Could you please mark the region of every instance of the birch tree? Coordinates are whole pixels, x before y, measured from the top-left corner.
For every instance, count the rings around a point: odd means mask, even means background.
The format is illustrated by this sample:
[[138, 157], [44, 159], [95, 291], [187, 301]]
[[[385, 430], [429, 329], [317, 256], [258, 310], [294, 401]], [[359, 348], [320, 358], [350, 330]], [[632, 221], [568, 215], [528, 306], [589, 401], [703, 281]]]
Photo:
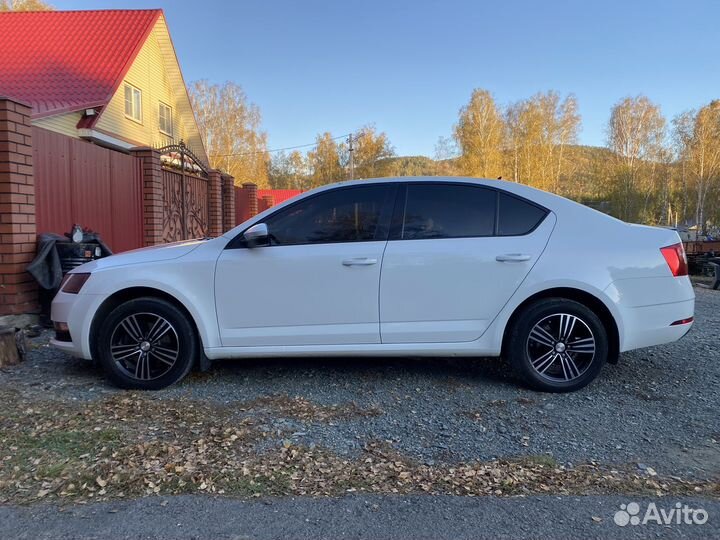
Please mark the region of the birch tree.
[[454, 136], [461, 153], [458, 165], [462, 173], [469, 176], [488, 178], [496, 178], [503, 174], [503, 155], [504, 121], [492, 95], [489, 91], [481, 89], [475, 89], [468, 104], [460, 109], [458, 122], [454, 129]]
[[[353, 160], [354, 160], [354, 178], [374, 178], [377, 174], [376, 163], [382, 159], [394, 156], [395, 152], [385, 132], [378, 132], [374, 125], [369, 125], [363, 127], [353, 134], [354, 142]], [[349, 148], [346, 141], [342, 141], [338, 146], [338, 151], [340, 155], [342, 167], [347, 171], [349, 167]]]
[[[612, 150], [614, 158], [615, 202], [619, 210], [618, 215], [625, 220], [636, 220], [641, 214], [643, 195], [648, 188], [647, 183], [653, 184], [654, 180], [653, 169], [648, 170], [648, 165], [658, 160], [664, 146], [666, 122], [658, 106], [644, 96], [623, 98], [613, 106], [608, 126], [608, 147]], [[640, 184], [645, 181], [645, 186]]]
[[673, 127], [672, 134], [672, 141], [676, 160], [679, 167], [679, 192], [680, 201], [679, 203], [680, 209], [675, 209], [676, 221], [685, 220], [689, 217], [689, 184], [688, 179], [689, 175], [688, 168], [688, 164], [695, 118], [695, 113], [692, 111], [685, 111], [674, 118], [672, 122]]
[[329, 131], [317, 136], [316, 143], [316, 147], [308, 153], [308, 165], [310, 170], [311, 186], [315, 187], [343, 180], [345, 176], [340, 160], [340, 156], [338, 150], [338, 146]]
[[269, 184], [271, 189], [307, 189], [309, 186], [308, 179], [307, 162], [301, 151], [295, 150], [289, 153], [283, 152], [278, 152], [271, 159], [269, 167]]
[[565, 171], [566, 147], [576, 142], [580, 123], [580, 117], [577, 111], [577, 102], [574, 96], [570, 95], [562, 99], [556, 91], [535, 94], [530, 98], [511, 105], [506, 109], [505, 116], [508, 146], [508, 163], [514, 179], [543, 189], [557, 192], [561, 191], [561, 180]]
[[50, 11], [55, 10], [54, 6], [40, 0], [0, 0], [0, 12], [11, 11]]
[[695, 222], [702, 231], [706, 231], [706, 215], [708, 195], [713, 193], [717, 195], [720, 184], [720, 101], [716, 100], [703, 107], [693, 115], [692, 130], [690, 134], [686, 133], [683, 138], [686, 144], [684, 150], [695, 191]]
[[223, 170], [234, 177], [237, 184], [250, 181], [256, 183], [260, 188], [268, 187], [268, 176], [269, 156], [267, 152], [267, 135], [261, 128], [261, 116], [259, 108], [248, 100], [247, 96], [239, 85], [229, 82], [220, 85], [201, 80], [190, 84], [189, 93], [198, 124], [208, 155], [211, 167]]

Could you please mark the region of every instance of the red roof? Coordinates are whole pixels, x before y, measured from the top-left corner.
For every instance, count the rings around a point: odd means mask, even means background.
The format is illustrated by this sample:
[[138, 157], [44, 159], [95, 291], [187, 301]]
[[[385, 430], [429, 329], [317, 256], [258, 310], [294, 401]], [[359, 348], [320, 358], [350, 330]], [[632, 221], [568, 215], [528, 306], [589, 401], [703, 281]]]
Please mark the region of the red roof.
[[12, 12], [0, 13], [0, 96], [13, 98], [32, 105], [34, 118], [105, 105], [111, 99], [162, 11], [148, 10], [47, 11], [43, 12]]

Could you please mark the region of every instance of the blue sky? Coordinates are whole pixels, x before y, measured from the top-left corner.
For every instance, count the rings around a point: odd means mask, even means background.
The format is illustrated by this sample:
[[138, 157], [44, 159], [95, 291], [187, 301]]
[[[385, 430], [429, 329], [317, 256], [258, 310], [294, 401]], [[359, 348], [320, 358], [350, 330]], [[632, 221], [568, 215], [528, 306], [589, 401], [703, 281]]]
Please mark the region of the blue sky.
[[643, 93], [660, 105], [667, 118], [720, 97], [720, 0], [679, 0], [511, 1], [357, 0], [353, 2], [309, 0], [182, 1], [142, 0], [49, 0], [59, 9], [138, 8], [163, 7], [187, 82], [202, 78], [217, 82], [232, 80], [242, 85], [251, 100], [260, 106], [271, 149], [312, 142], [318, 132], [329, 131], [338, 136], [371, 122], [387, 133], [399, 155], [432, 155], [438, 137], [450, 135], [459, 108], [467, 102], [473, 87], [488, 88], [502, 105], [550, 89], [577, 95], [582, 117], [581, 144], [603, 145], [610, 107], [622, 97]]

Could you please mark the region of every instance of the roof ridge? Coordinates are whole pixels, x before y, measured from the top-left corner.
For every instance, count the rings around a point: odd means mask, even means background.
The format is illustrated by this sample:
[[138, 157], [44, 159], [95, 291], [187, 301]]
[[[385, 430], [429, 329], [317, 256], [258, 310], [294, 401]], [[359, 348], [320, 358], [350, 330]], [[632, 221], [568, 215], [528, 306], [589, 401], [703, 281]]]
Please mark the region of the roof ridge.
[[90, 9], [84, 10], [80, 9], [70, 10], [36, 10], [14, 11], [4, 11], [0, 12], [0, 15], [15, 15], [36, 14], [40, 13], [47, 14], [80, 13], [96, 13], [100, 12], [104, 13], [113, 12], [162, 12], [163, 8], [144, 8], [142, 9]]

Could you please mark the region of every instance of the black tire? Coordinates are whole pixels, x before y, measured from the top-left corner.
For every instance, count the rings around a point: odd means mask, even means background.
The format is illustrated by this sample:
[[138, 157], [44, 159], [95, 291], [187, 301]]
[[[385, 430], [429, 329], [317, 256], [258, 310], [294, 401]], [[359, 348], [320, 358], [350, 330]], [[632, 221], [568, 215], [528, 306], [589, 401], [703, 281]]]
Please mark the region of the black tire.
[[199, 343], [194, 327], [185, 314], [170, 302], [158, 298], [145, 297], [127, 301], [114, 308], [100, 325], [97, 346], [98, 359], [108, 378], [116, 386], [127, 389], [152, 390], [162, 389], [183, 379], [190, 370], [198, 354]]
[[505, 351], [512, 366], [527, 386], [536, 390], [551, 392], [571, 392], [584, 387], [594, 380], [607, 360], [609, 347], [607, 333], [599, 317], [586, 306], [576, 301], [560, 298], [546, 298], [533, 303], [525, 308], [513, 322], [505, 341]]

